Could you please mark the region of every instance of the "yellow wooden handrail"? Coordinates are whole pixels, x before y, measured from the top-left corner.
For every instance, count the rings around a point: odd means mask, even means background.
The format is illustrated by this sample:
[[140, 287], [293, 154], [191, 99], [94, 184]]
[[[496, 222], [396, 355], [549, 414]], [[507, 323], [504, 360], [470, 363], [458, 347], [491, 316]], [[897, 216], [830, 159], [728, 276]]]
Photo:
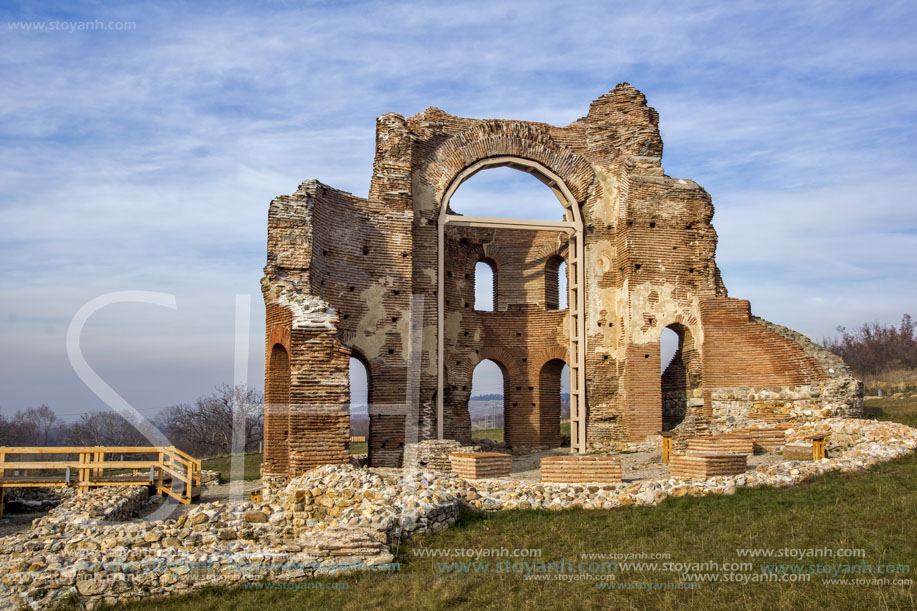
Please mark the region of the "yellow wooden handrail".
[[[159, 493], [171, 496], [187, 504], [199, 491], [201, 479], [201, 461], [173, 447], [132, 446], [50, 447], [14, 447], [0, 446], [0, 488], [27, 486], [32, 487], [74, 485], [82, 492], [92, 487], [106, 485], [150, 485], [147, 479], [121, 479], [114, 477], [105, 478], [105, 471], [136, 470], [152, 470], [154, 484]], [[39, 476], [8, 478], [6, 472], [13, 471], [70, 471], [69, 479], [58, 481], [58, 476], [43, 477]], [[76, 460], [69, 456], [62, 460], [24, 460], [20, 457], [13, 461], [7, 460], [14, 455], [46, 456], [51, 455], [77, 455]], [[124, 460], [105, 460], [108, 454], [154, 454], [156, 458]], [[179, 482], [185, 485], [179, 494], [172, 487]]]

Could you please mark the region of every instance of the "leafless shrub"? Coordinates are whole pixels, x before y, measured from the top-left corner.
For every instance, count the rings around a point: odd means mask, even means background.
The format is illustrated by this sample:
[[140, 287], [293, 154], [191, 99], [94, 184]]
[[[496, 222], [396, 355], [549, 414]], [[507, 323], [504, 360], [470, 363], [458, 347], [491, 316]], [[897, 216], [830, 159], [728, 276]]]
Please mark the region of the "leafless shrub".
[[823, 345], [843, 358], [858, 376], [865, 377], [887, 375], [896, 371], [902, 372], [917, 370], [917, 327], [908, 314], [904, 314], [898, 328], [893, 325], [886, 326], [877, 322], [865, 323], [850, 333], [843, 327], [837, 327], [839, 337], [823, 339]]

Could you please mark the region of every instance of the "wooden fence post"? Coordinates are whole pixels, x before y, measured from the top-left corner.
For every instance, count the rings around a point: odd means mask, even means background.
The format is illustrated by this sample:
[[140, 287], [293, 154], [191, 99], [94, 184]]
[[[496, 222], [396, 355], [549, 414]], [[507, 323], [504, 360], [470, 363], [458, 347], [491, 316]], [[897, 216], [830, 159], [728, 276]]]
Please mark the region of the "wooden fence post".
[[672, 445], [672, 439], [673, 433], [669, 432], [659, 432], [662, 437], [662, 463], [668, 463], [670, 460]]

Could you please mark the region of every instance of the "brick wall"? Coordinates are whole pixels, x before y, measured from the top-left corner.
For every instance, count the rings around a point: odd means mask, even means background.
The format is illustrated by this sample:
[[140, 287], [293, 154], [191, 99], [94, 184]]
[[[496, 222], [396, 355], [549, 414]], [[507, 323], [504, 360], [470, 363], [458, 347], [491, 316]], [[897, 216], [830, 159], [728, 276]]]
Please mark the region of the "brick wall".
[[[436, 432], [438, 223], [446, 194], [459, 173], [477, 162], [507, 156], [544, 166], [543, 182], [576, 201], [565, 200], [583, 219], [587, 444], [594, 449], [642, 441], [666, 427], [676, 432], [676, 439], [752, 421], [758, 412], [798, 418], [862, 414], [862, 388], [843, 363], [793, 331], [750, 317], [748, 302], [728, 298], [715, 259], [712, 198], [697, 183], [664, 175], [657, 115], [640, 92], [625, 83], [594, 101], [585, 117], [563, 127], [521, 121], [467, 119], [431, 107], [409, 118], [390, 113], [379, 118], [371, 189], [364, 199], [311, 180], [271, 202], [268, 217], [267, 264], [262, 284], [267, 312], [265, 472], [279, 474], [321, 463], [346, 461], [347, 359], [354, 354], [367, 365], [370, 379], [369, 462], [377, 466], [400, 466], [405, 444], [433, 436]], [[506, 439], [512, 446], [553, 446], [559, 442], [559, 367], [568, 361], [568, 312], [558, 309], [556, 268], [569, 257], [567, 235], [561, 232], [447, 227], [445, 234], [445, 371], [443, 428], [446, 439], [470, 440], [469, 399], [474, 368], [482, 359], [494, 359], [504, 372]], [[482, 260], [493, 266], [497, 279], [494, 312], [479, 312], [474, 307], [474, 265]], [[659, 370], [659, 334], [670, 326], [682, 335], [683, 347], [662, 376]], [[284, 356], [289, 360], [289, 410], [281, 414], [286, 395]], [[310, 413], [307, 405], [321, 405], [326, 412]]]

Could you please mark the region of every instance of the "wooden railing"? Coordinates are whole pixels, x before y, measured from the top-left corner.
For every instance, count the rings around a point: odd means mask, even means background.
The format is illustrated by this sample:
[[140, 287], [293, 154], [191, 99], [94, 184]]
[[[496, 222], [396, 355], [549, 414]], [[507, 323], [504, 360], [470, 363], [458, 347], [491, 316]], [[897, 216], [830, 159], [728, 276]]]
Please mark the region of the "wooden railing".
[[[97, 486], [144, 485], [155, 487], [157, 493], [164, 494], [186, 504], [199, 497], [201, 484], [201, 462], [174, 447], [118, 446], [97, 446], [93, 447], [0, 447], [0, 515], [2, 515], [2, 494], [4, 488], [19, 487], [75, 487], [81, 492]], [[54, 455], [67, 457], [62, 460], [41, 460], [41, 458]], [[111, 454], [121, 454], [121, 461], [110, 458]], [[147, 455], [151, 458], [138, 458], [133, 455]], [[18, 456], [17, 460], [10, 460], [10, 456]], [[124, 461], [125, 455], [130, 455], [130, 459]]]

